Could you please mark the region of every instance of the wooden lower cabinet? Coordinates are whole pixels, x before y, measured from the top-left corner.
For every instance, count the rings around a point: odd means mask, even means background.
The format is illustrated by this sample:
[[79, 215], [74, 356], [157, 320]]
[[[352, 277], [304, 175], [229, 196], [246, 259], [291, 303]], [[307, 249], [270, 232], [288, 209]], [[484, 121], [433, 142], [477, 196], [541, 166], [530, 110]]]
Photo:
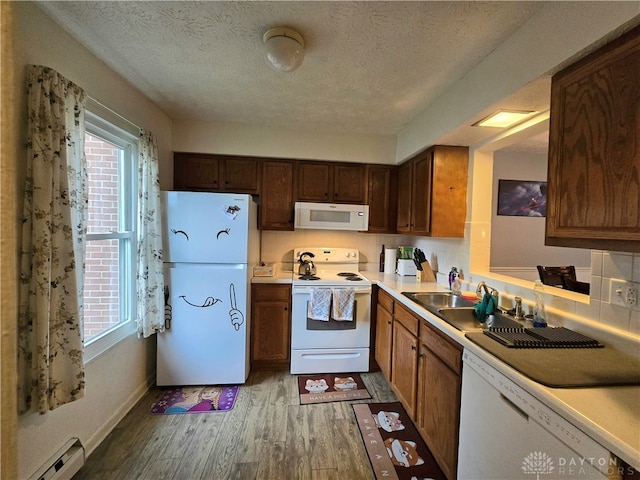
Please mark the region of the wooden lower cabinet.
[[418, 339], [416, 335], [412, 330], [412, 326], [406, 323], [401, 320], [402, 316], [398, 317], [398, 313], [402, 311], [403, 307], [399, 304], [396, 304], [396, 316], [394, 316], [391, 368], [391, 384], [392, 388], [404, 406], [411, 419], [415, 419], [417, 386], [418, 344]]
[[391, 350], [392, 344], [393, 322], [394, 300], [388, 293], [376, 286], [374, 290], [375, 294], [374, 297], [377, 301], [376, 308], [376, 313], [374, 349], [375, 360], [378, 366], [383, 373], [386, 379], [391, 379]]
[[375, 359], [380, 369], [388, 380], [391, 378], [391, 355], [393, 328], [393, 315], [378, 303], [377, 310], [376, 328], [375, 351]]
[[456, 479], [458, 450], [458, 439], [461, 387], [462, 347], [450, 341], [423, 320], [420, 326], [420, 333], [417, 380], [417, 394], [415, 424], [448, 479]]
[[287, 284], [252, 284], [251, 361], [251, 369], [289, 369], [290, 363], [290, 334], [291, 312], [291, 286]]

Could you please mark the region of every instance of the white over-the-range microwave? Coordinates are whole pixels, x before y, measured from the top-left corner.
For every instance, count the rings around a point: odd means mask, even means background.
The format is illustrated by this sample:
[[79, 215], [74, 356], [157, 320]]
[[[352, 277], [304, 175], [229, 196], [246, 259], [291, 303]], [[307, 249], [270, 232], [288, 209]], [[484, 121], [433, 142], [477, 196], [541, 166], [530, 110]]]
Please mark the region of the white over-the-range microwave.
[[295, 214], [294, 229], [303, 229], [336, 230], [366, 231], [368, 229], [369, 215], [369, 205], [340, 204], [301, 202], [295, 202]]

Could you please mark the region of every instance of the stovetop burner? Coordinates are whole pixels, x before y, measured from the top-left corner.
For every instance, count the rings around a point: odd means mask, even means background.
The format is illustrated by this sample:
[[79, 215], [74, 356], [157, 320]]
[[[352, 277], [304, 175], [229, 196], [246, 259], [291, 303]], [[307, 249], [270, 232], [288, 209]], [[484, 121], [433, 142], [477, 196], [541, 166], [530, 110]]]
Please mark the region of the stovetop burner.
[[299, 275], [299, 280], [307, 280], [311, 281], [316, 280], [320, 280], [320, 277], [313, 275], [309, 274]]
[[347, 276], [344, 278], [348, 281], [363, 281], [363, 280], [360, 276], [356, 275], [349, 275], [351, 276]]
[[353, 277], [353, 276], [357, 277], [358, 275], [357, 273], [351, 272], [341, 272], [336, 274], [338, 275], [336, 276], [345, 277]]

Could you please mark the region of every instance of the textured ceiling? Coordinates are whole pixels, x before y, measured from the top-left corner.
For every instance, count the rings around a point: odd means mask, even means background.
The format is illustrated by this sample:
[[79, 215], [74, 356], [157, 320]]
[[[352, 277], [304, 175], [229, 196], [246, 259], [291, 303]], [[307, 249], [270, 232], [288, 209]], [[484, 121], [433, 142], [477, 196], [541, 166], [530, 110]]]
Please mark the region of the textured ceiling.
[[[149, 96], [173, 119], [248, 123], [282, 127], [375, 134], [395, 134], [409, 123], [435, 99], [504, 41], [542, 6], [543, 2], [438, 2], [432, 1], [342, 2], [258, 2], [78, 1], [53, 2], [45, 1], [39, 5], [69, 32], [113, 69]], [[302, 66], [294, 73], [284, 74], [271, 70], [263, 58], [262, 35], [267, 29], [281, 25], [294, 27], [305, 39], [306, 55]], [[531, 105], [510, 105], [527, 108], [548, 106], [548, 82], [526, 101]]]

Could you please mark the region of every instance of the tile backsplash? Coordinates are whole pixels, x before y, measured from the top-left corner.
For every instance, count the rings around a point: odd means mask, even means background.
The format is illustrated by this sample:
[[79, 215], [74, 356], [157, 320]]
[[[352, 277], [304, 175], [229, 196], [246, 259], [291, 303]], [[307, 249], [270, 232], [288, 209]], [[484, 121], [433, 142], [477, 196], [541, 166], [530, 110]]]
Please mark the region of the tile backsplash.
[[[468, 234], [462, 239], [436, 239], [396, 235], [368, 234], [352, 232], [307, 230], [308, 231], [262, 231], [261, 261], [278, 263], [281, 270], [291, 270], [293, 266], [293, 249], [297, 247], [338, 247], [359, 249], [360, 255], [360, 271], [378, 271], [380, 250], [383, 244], [388, 248], [394, 248], [401, 245], [414, 245], [424, 250], [436, 274], [438, 283], [446, 284], [448, 271], [453, 266], [459, 267], [472, 283], [476, 282], [468, 272], [470, 264]], [[599, 251], [594, 250], [591, 254], [591, 291], [589, 303], [555, 297], [549, 303], [560, 315], [565, 314], [574, 318], [582, 318], [635, 335], [640, 337], [640, 305], [633, 308], [623, 307], [610, 303], [609, 297], [612, 279], [619, 279], [633, 282], [640, 287], [640, 254]], [[532, 295], [530, 289], [520, 289], [515, 285], [496, 285], [509, 298], [514, 295], [521, 295], [526, 300]]]

